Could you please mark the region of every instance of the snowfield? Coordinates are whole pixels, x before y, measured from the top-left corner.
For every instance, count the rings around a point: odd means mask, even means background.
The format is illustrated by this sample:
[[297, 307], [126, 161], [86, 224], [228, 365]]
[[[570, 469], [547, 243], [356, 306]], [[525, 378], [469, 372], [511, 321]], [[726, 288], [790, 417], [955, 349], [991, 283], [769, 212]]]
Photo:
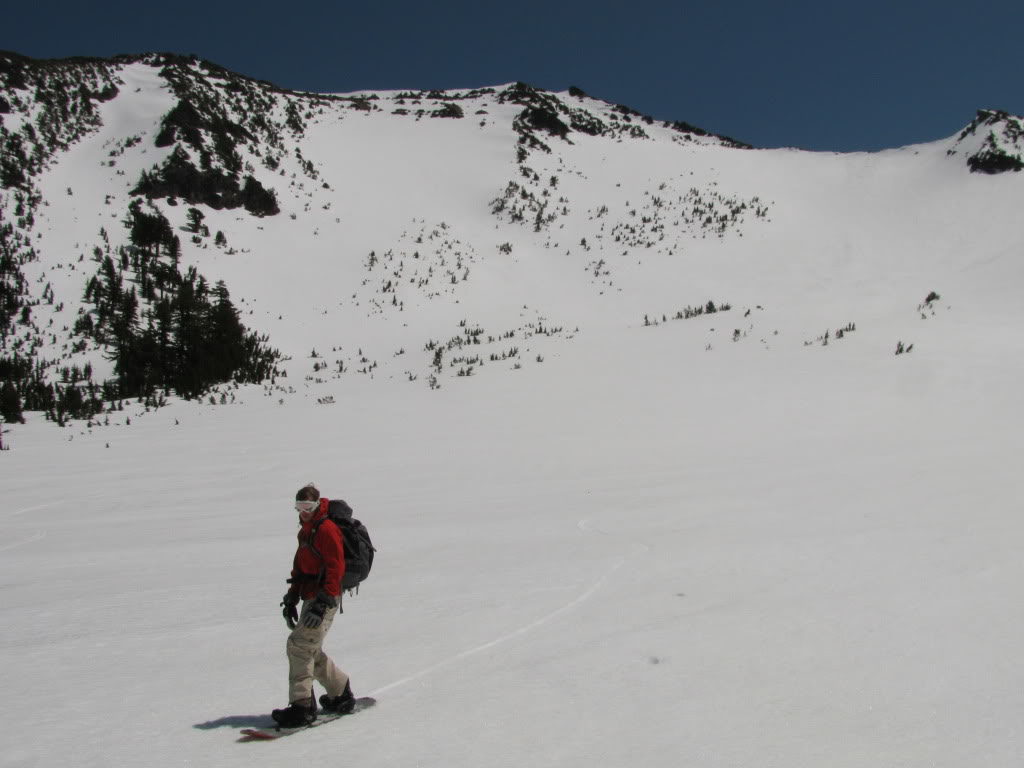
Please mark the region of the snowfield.
[[[279, 765], [353, 762], [363, 766], [693, 766], [701, 768], [1011, 768], [1024, 764], [1024, 612], [1024, 486], [1020, 389], [1024, 367], [1022, 176], [971, 174], [949, 140], [869, 155], [737, 150], [707, 142], [680, 143], [655, 125], [647, 142], [577, 134], [526, 161], [568, 211], [539, 231], [491, 209], [516, 174], [513, 105], [487, 104], [487, 114], [447, 120], [348, 111], [311, 120], [301, 147], [331, 185], [294, 189], [278, 176], [279, 215], [259, 220], [240, 211], [206, 212], [236, 252], [189, 244], [184, 256], [212, 280], [226, 279], [246, 322], [288, 355], [287, 377], [149, 411], [130, 402], [105, 425], [74, 422], [62, 429], [31, 413], [27, 425], [6, 425], [0, 467], [0, 656], [9, 717], [0, 740], [1, 768]], [[351, 676], [355, 695], [379, 698], [376, 708], [279, 742], [236, 744], [239, 729], [264, 724], [287, 699], [286, 629], [278, 608], [295, 547], [294, 491], [308, 481], [351, 504], [379, 547], [373, 573], [333, 626], [326, 649]], [[173, 102], [143, 65], [132, 65], [122, 95], [103, 106], [104, 127], [61, 157], [39, 182], [51, 204], [37, 225], [46, 278], [76, 313], [81, 273], [59, 285], [54, 264], [87, 249], [101, 224], [116, 232], [131, 180], [97, 170], [114, 136], [144, 133], [132, 169], [149, 167], [153, 125]], [[721, 237], [686, 222], [691, 188], [708, 204], [748, 207]], [[426, 348], [480, 326], [484, 343], [450, 351], [438, 373]], [[711, 302], [728, 310], [673, 320], [676, 311]], [[187, 207], [155, 203], [180, 228]], [[447, 362], [480, 353], [482, 364]], [[517, 357], [488, 358], [518, 345]]]

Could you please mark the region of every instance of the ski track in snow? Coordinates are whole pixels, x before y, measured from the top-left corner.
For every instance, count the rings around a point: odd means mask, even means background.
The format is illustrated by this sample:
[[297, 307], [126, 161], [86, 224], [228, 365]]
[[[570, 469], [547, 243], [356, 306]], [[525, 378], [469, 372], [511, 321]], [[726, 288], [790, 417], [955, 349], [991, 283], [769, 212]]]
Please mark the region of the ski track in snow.
[[[42, 540], [47, 534], [45, 530], [38, 530], [23, 540], [6, 543], [0, 546], [0, 552], [4, 552]], [[58, 500], [25, 507], [19, 508], [7, 513], [5, 517], [12, 518], [39, 510], [52, 507], [63, 502]]]
[[20, 508], [6, 514], [9, 517], [14, 517], [31, 512], [52, 507], [64, 503], [64, 500], [58, 500]]
[[[601, 589], [618, 570], [633, 557], [650, 549], [647, 545], [641, 545], [637, 551], [626, 556], [618, 558], [610, 568], [587, 589], [569, 602], [541, 617], [512, 631], [479, 645], [449, 657], [406, 677], [371, 691], [369, 695], [373, 697], [408, 684], [431, 674], [438, 670], [470, 657], [484, 652], [516, 638], [526, 635], [552, 622], [585, 602]], [[581, 531], [610, 535], [609, 533], [593, 526], [588, 520], [581, 520], [577, 526]]]
[[39, 530], [27, 538], [19, 541], [0, 546], [0, 552], [7, 551], [22, 546], [38, 541], [46, 537], [46, 530]]

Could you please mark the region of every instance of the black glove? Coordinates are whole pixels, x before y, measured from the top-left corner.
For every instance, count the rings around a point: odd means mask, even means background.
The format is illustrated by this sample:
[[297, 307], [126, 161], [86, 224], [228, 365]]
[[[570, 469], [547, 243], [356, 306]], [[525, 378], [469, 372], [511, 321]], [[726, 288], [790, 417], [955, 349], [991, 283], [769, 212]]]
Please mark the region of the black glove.
[[298, 594], [289, 591], [284, 597], [280, 605], [284, 607], [282, 613], [289, 629], [293, 630], [296, 628], [299, 616], [298, 615], [297, 607], [299, 600]]
[[316, 628], [320, 626], [328, 609], [336, 607], [337, 603], [336, 599], [332, 596], [321, 590], [307, 610], [303, 622], [304, 626], [308, 628]]

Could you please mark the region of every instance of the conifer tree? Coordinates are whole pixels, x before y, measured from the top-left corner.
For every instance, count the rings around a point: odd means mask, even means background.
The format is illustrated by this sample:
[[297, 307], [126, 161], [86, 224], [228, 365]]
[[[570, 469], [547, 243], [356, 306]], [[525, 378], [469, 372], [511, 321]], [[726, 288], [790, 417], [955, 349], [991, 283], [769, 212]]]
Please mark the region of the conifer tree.
[[11, 380], [6, 380], [0, 388], [0, 416], [5, 423], [24, 423], [21, 399], [17, 390]]

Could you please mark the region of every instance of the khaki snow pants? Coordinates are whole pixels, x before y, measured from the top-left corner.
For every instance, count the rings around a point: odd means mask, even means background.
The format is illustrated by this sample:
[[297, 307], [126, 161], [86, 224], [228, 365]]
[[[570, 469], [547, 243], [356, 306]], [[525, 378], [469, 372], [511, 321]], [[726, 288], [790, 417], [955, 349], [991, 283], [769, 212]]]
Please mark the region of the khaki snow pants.
[[338, 696], [343, 692], [349, 679], [347, 674], [340, 670], [323, 651], [323, 643], [338, 611], [337, 607], [328, 610], [324, 615], [322, 623], [316, 628], [305, 627], [303, 622], [313, 603], [312, 599], [303, 602], [298, 625], [289, 635], [286, 646], [289, 663], [289, 702], [306, 702], [311, 696], [314, 679], [322, 685], [329, 696]]

